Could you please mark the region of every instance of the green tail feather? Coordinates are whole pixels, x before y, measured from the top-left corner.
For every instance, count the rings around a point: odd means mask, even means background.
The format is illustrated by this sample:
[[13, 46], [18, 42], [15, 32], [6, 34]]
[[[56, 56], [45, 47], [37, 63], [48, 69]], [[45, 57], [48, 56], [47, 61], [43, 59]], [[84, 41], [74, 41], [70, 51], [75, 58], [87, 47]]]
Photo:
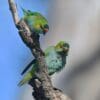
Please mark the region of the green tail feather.
[[28, 15], [28, 11], [25, 9], [21, 7], [22, 11], [23, 11], [24, 15]]
[[18, 86], [21, 86], [27, 83], [34, 77], [35, 77], [35, 74], [36, 68], [34, 63], [32, 68], [24, 77], [19, 83]]
[[19, 83], [18, 85], [19, 87], [29, 82], [32, 78], [33, 77], [31, 73], [29, 73], [31, 72], [27, 73], [24, 77]]

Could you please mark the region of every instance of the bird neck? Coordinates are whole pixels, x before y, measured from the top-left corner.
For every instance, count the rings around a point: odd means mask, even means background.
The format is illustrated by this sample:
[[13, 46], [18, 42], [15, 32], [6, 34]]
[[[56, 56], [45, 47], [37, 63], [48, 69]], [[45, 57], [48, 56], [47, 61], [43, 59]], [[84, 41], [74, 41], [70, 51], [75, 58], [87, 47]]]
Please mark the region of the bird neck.
[[63, 61], [62, 65], [65, 66], [66, 62], [66, 55], [63, 54], [62, 57], [62, 61]]
[[62, 63], [63, 61], [62, 65], [65, 66], [66, 62], [66, 56], [68, 56], [64, 53], [58, 53], [60, 54], [62, 58]]

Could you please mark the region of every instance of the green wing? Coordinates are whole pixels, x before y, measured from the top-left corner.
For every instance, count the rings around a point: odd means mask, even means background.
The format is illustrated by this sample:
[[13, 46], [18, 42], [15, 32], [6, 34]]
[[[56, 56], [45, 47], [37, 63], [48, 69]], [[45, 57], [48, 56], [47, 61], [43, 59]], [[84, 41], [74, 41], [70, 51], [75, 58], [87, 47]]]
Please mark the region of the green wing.
[[47, 56], [52, 53], [53, 50], [54, 52], [55, 47], [54, 46], [50, 46], [46, 49], [45, 49], [44, 53], [45, 51], [45, 56]]
[[31, 71], [27, 73], [24, 77], [19, 83], [18, 86], [21, 86], [28, 82], [30, 81], [28, 80], [31, 80], [33, 75], [32, 75]]
[[31, 79], [35, 77], [35, 73], [37, 69], [37, 63], [33, 63], [32, 65], [32, 69], [24, 75], [23, 79], [19, 82], [18, 86], [21, 86], [29, 82]]
[[[44, 24], [48, 24], [48, 22], [46, 18], [41, 14], [38, 12], [33, 12], [29, 10], [25, 10], [23, 7], [22, 10], [24, 14], [24, 19], [26, 19], [26, 20], [30, 17], [28, 16], [32, 16], [33, 19], [31, 19], [37, 22], [38, 23]], [[33, 18], [33, 17], [34, 17], [35, 18]]]
[[47, 25], [48, 27], [48, 22], [46, 18], [44, 16], [38, 12], [33, 12], [29, 10], [26, 10], [22, 8], [24, 15], [24, 17], [22, 18], [26, 23], [32, 32], [39, 35], [39, 34], [43, 33], [42, 34], [46, 33], [43, 31], [47, 28], [48, 29]]

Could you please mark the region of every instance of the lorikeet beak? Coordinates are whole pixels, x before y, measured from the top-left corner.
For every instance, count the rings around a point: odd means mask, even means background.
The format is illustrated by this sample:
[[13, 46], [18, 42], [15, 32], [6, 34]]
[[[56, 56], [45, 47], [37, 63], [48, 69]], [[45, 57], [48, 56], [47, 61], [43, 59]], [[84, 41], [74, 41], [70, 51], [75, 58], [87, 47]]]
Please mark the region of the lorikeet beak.
[[43, 34], [45, 35], [49, 30], [50, 29], [45, 28]]
[[45, 28], [44, 31], [46, 33], [50, 30], [47, 28]]
[[69, 48], [65, 47], [63, 49], [64, 52], [68, 52], [69, 50]]
[[50, 31], [48, 29], [44, 29], [45, 33], [46, 32]]

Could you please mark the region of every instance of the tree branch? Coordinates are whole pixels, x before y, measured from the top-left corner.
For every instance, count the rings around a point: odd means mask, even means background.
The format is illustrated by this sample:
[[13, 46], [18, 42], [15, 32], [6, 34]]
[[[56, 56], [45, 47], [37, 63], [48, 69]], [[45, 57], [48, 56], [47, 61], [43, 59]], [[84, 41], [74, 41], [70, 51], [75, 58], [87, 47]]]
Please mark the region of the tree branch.
[[34, 55], [37, 61], [38, 61], [39, 67], [39, 72], [37, 73], [37, 77], [39, 78], [41, 82], [40, 83], [35, 80], [32, 80], [28, 83], [34, 88], [34, 92], [33, 95], [36, 99], [37, 100], [70, 100], [68, 99], [62, 99], [62, 94], [64, 98], [65, 96], [66, 97], [67, 96], [63, 95], [61, 91], [55, 90], [53, 88], [49, 75], [48, 76], [47, 66], [45, 62], [45, 57], [43, 51], [41, 50], [39, 41], [36, 35], [35, 37], [35, 34], [32, 34], [25, 22], [19, 18], [16, 5], [15, 4], [14, 0], [8, 0], [9, 4], [9, 7], [12, 14], [15, 25], [17, 28], [19, 32], [19, 34], [24, 43], [29, 47], [33, 55], [33, 57]]

